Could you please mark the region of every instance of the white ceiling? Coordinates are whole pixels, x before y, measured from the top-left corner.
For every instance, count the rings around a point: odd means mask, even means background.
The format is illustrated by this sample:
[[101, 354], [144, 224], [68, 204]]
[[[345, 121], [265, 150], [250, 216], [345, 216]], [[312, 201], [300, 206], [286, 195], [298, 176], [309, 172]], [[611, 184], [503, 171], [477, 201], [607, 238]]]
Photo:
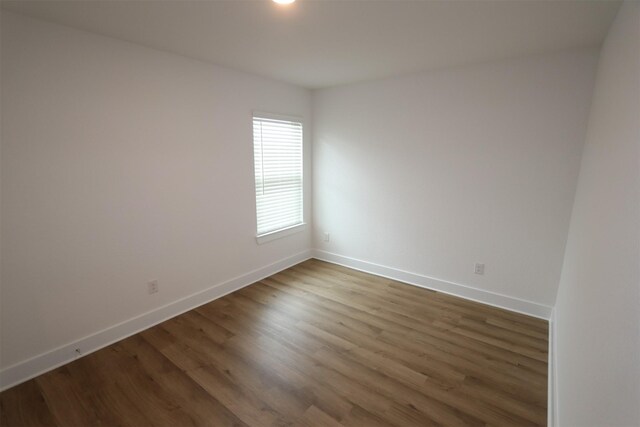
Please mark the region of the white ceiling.
[[4, 9], [203, 60], [213, 63], [270, 77], [309, 88], [319, 88], [417, 71], [582, 47], [595, 47], [601, 44], [619, 6], [617, 1], [518, 0], [500, 1], [306, 0], [284, 7], [267, 0], [194, 1], [188, 0], [156, 1], [120, 1], [108, 0], [56, 1], [13, 0], [1, 2]]

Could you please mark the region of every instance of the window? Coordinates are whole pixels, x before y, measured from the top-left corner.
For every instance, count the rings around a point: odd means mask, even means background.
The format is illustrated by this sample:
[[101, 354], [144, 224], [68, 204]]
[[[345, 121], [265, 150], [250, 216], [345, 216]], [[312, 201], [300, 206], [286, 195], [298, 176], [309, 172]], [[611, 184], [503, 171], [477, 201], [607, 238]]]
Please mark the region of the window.
[[258, 243], [283, 235], [280, 231], [296, 231], [303, 223], [303, 131], [301, 122], [264, 115], [253, 115], [254, 161], [256, 196], [257, 229]]

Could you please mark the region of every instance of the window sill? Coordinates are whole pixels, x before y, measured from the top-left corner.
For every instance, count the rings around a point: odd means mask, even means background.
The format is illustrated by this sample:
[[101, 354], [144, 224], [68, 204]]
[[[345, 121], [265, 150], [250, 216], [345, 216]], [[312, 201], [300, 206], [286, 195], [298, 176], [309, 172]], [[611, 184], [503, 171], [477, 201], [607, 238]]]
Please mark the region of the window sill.
[[296, 225], [283, 229], [260, 235], [256, 237], [257, 244], [261, 244], [265, 243], [287, 236], [303, 231], [306, 227], [306, 223], [303, 223]]

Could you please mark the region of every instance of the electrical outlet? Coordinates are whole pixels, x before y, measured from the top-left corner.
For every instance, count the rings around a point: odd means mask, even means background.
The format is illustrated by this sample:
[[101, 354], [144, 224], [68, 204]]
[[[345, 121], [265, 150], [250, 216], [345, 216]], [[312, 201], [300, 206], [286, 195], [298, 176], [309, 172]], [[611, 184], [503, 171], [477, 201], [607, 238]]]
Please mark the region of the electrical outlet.
[[158, 286], [158, 282], [157, 280], [153, 280], [153, 281], [148, 282], [148, 294], [153, 294], [158, 292], [159, 290]]
[[480, 263], [475, 263], [475, 266], [474, 273], [480, 275], [484, 275], [485, 265], [486, 264]]
[[326, 242], [330, 242], [330, 233], [328, 232], [324, 232], [324, 241]]

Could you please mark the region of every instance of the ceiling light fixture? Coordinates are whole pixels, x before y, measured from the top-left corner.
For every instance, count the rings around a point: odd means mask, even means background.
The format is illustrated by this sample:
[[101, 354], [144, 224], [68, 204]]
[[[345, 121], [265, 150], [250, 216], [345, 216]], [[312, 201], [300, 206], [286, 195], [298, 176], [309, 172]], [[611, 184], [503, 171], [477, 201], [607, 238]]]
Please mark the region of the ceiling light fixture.
[[283, 5], [287, 5], [295, 2], [295, 0], [273, 0], [275, 3]]

